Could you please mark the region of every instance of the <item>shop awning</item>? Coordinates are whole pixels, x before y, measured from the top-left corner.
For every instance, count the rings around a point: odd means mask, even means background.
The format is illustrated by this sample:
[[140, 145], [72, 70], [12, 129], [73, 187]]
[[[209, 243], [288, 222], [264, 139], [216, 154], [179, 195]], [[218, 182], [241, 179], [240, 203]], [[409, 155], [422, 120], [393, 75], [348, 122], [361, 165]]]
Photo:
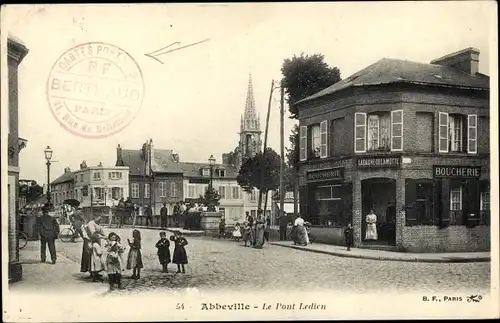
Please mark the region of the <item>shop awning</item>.
[[[291, 214], [295, 213], [294, 212], [294, 203], [284, 203], [284, 212]], [[278, 211], [280, 207], [280, 203], [276, 203], [278, 209]], [[297, 208], [300, 209], [300, 207]]]

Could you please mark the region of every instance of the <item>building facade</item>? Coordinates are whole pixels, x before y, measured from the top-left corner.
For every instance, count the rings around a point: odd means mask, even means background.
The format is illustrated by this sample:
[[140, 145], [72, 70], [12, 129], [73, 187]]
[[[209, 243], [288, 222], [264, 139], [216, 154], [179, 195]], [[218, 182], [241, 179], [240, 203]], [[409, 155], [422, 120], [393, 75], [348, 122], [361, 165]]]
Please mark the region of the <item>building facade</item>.
[[[297, 103], [299, 110], [300, 134], [300, 189], [301, 211], [312, 224], [331, 228], [331, 234], [339, 236], [339, 231], [350, 222], [354, 225], [355, 244], [359, 246], [390, 245], [399, 250], [420, 252], [441, 251], [481, 251], [490, 249], [489, 198], [489, 76], [478, 73], [479, 51], [471, 47], [424, 64], [392, 59], [384, 59], [325, 89]], [[366, 215], [372, 210], [377, 216], [378, 241], [365, 241]]]
[[129, 169], [129, 186], [130, 196], [133, 203], [139, 206], [151, 205], [154, 215], [159, 215], [163, 203], [167, 204], [169, 214], [172, 214], [175, 203], [183, 201], [184, 197], [183, 192], [183, 170], [178, 167], [178, 155], [174, 154], [172, 150], [158, 149], [154, 147], [152, 139], [143, 144], [142, 149], [132, 150], [128, 150], [122, 149], [118, 144], [117, 151], [117, 166], [127, 166]]
[[117, 205], [121, 198], [127, 199], [129, 195], [129, 168], [125, 166], [103, 166], [101, 162], [98, 166], [88, 166], [84, 160], [80, 165], [80, 169], [70, 174], [74, 185], [74, 199], [78, 200], [82, 208], [105, 206], [111, 207]]
[[8, 72], [8, 146], [8, 184], [7, 188], [8, 192], [8, 239], [9, 261], [9, 282], [22, 279], [22, 267], [19, 261], [19, 245], [16, 232], [20, 222], [19, 205], [19, 154], [21, 149], [26, 147], [27, 141], [19, 137], [18, 124], [19, 109], [18, 102], [18, 68], [23, 59], [27, 55], [28, 50], [22, 42], [10, 36], [7, 40], [8, 60], [7, 58]]
[[75, 182], [73, 173], [69, 167], [64, 168], [64, 173], [55, 180], [51, 182], [50, 187], [51, 200], [55, 209], [60, 209], [66, 199], [74, 199], [74, 188]]

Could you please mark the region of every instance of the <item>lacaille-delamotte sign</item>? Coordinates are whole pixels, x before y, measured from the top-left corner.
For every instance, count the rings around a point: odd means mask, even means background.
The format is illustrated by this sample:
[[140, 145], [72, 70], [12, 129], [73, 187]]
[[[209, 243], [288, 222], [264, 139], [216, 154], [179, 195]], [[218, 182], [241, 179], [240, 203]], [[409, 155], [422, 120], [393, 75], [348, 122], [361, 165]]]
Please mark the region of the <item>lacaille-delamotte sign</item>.
[[476, 179], [480, 178], [481, 174], [481, 166], [460, 166], [438, 165], [433, 165], [433, 178], [467, 178]]

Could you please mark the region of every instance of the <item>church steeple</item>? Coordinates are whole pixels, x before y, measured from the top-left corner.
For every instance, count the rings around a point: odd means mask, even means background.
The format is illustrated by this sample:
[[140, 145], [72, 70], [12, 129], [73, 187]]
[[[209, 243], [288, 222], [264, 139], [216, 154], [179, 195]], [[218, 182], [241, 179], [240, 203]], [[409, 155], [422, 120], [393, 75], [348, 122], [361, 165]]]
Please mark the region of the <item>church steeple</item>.
[[249, 78], [244, 112], [241, 117], [240, 132], [239, 152], [241, 155], [241, 161], [243, 161], [247, 158], [253, 157], [255, 154], [261, 151], [261, 144], [260, 117], [257, 112], [253, 89], [252, 76], [250, 72]]

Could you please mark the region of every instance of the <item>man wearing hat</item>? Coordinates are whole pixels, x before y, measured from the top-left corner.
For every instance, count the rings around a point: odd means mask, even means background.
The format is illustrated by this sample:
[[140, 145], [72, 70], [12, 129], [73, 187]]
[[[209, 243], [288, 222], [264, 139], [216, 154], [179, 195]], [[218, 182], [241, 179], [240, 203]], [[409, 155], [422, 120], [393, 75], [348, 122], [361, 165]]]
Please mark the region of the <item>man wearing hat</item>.
[[60, 231], [59, 225], [56, 219], [49, 215], [49, 205], [46, 203], [42, 209], [42, 216], [38, 217], [36, 221], [36, 227], [35, 225], [36, 234], [39, 235], [41, 244], [41, 262], [46, 262], [46, 248], [48, 243], [48, 246], [52, 262], [52, 264], [55, 264], [57, 259], [55, 245], [55, 240], [58, 236]]

